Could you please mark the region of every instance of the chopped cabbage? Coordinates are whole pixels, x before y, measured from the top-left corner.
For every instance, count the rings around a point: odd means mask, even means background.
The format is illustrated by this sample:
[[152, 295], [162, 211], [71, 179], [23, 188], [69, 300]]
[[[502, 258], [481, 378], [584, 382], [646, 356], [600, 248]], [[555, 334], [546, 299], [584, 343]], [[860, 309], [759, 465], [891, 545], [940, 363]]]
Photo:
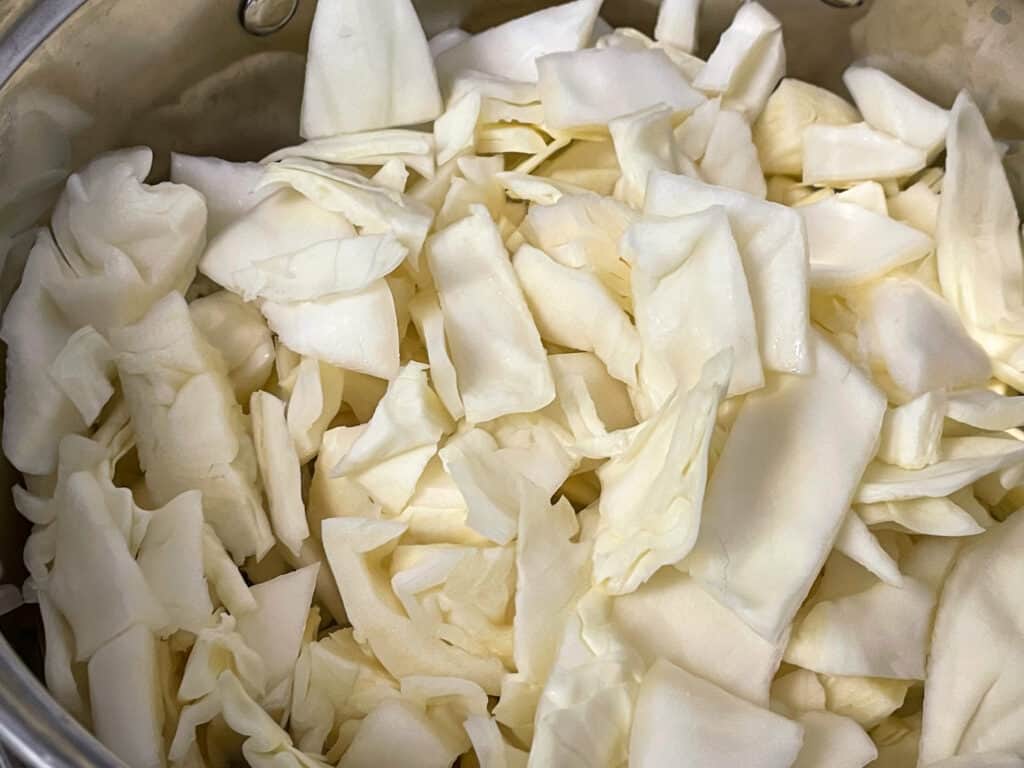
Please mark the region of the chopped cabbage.
[[697, 48], [699, 3], [697, 0], [663, 0], [660, 6], [657, 21], [654, 32], [655, 39], [662, 43], [670, 44], [688, 53], [692, 53]]
[[302, 107], [300, 133], [308, 139], [415, 124], [434, 119], [442, 112], [442, 104], [432, 57], [411, 0], [327, 0], [317, 6], [310, 34]]
[[766, 197], [767, 189], [756, 148], [752, 140], [750, 125], [740, 113], [729, 109], [721, 109], [718, 113], [699, 165], [699, 175], [709, 183], [738, 190], [762, 199]]
[[862, 181], [876, 179], [886, 180], [909, 176], [926, 167], [927, 157], [925, 150], [905, 143], [896, 138], [870, 127], [864, 122], [842, 125], [813, 124], [805, 128], [803, 134], [802, 179], [805, 184], [836, 186], [848, 186]]
[[255, 450], [267, 499], [269, 515], [275, 536], [290, 551], [297, 556], [303, 542], [310, 534], [302, 498], [300, 462], [286, 420], [284, 403], [269, 393], [261, 391], [253, 394], [250, 404], [250, 412]]

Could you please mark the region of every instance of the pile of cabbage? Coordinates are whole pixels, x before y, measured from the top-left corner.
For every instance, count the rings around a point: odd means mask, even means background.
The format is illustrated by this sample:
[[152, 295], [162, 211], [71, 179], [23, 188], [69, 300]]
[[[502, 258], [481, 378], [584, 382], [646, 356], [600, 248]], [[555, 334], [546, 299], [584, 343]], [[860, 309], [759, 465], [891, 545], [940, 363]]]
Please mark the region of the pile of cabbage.
[[707, 61], [695, 57], [695, 0], [664, 0], [653, 37], [604, 24], [598, 0], [574, 0], [472, 35], [454, 28], [427, 41], [409, 0], [320, 0], [312, 32], [300, 127], [306, 141], [251, 164], [175, 155], [169, 182], [147, 184], [153, 154], [141, 147], [103, 154], [69, 178], [48, 227], [40, 230], [1, 328], [8, 347], [3, 451], [24, 476], [14, 502], [31, 524], [24, 598], [39, 603], [46, 635], [45, 679], [55, 698], [132, 768], [251, 766], [562, 768], [709, 766], [716, 768], [1003, 767], [1024, 765], [1024, 513], [1024, 350], [1024, 271], [1019, 220], [1002, 155], [969, 93], [942, 109], [872, 67], [852, 66], [843, 78], [854, 102], [785, 75], [781, 25], [758, 3], [743, 4]]

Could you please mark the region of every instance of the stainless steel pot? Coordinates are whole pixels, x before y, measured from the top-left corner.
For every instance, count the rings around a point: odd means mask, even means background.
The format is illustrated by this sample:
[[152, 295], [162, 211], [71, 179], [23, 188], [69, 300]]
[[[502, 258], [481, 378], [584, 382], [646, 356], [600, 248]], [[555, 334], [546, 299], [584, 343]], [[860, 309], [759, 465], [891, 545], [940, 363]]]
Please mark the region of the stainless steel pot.
[[[254, 160], [274, 148], [296, 141], [305, 47], [315, 0], [242, 0], [192, 0], [0, 0], [0, 254], [7, 253], [0, 275], [0, 297], [8, 296], [18, 273], [18, 242], [11, 237], [44, 217], [68, 172], [100, 150], [140, 143], [154, 146], [159, 174], [170, 150]], [[950, 103], [957, 89], [968, 85], [981, 100], [993, 127], [1021, 134], [1024, 127], [1024, 0], [875, 0], [862, 5], [856, 0], [760, 0], [784, 20], [790, 75], [838, 89], [841, 70], [856, 57], [865, 57], [940, 102]], [[119, 766], [119, 762], [55, 704], [20, 657], [38, 660], [41, 652], [35, 620], [27, 608], [21, 617], [0, 621], [6, 639], [0, 637], [0, 738], [22, 761], [35, 766]], [[550, 3], [543, 0], [417, 0], [428, 35], [457, 24], [475, 30]], [[5, 580], [19, 584], [24, 575], [20, 563], [27, 525], [17, 517], [6, 491], [16, 478], [5, 463], [0, 468], [0, 558]], [[659, 0], [606, 0], [603, 15], [610, 23], [651, 30]], [[710, 49], [741, 0], [705, 0], [701, 33], [702, 48]], [[19, 655], [6, 640], [17, 640]]]

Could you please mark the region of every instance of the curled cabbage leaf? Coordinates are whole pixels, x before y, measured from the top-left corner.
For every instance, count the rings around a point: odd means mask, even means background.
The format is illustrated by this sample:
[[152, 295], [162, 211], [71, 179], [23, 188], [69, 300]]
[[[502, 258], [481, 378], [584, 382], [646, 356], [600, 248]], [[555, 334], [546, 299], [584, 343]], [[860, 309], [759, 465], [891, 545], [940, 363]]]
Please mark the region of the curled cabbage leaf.
[[274, 362], [274, 347], [271, 333], [256, 306], [246, 303], [231, 291], [219, 291], [189, 303], [191, 318], [202, 334], [220, 353], [228, 368], [228, 374], [237, 399], [243, 403], [267, 382]]

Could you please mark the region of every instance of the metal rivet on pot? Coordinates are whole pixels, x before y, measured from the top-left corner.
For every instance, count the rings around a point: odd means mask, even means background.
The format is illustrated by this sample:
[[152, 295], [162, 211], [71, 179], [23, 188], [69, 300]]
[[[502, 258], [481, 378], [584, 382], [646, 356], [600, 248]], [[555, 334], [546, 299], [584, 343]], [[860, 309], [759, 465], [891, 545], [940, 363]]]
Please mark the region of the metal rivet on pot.
[[245, 30], [251, 34], [259, 36], [268, 35], [278, 31], [288, 23], [295, 13], [299, 0], [242, 0], [239, 12], [240, 21]]

